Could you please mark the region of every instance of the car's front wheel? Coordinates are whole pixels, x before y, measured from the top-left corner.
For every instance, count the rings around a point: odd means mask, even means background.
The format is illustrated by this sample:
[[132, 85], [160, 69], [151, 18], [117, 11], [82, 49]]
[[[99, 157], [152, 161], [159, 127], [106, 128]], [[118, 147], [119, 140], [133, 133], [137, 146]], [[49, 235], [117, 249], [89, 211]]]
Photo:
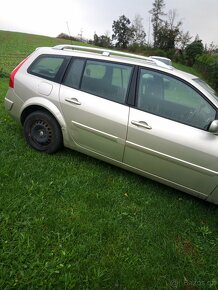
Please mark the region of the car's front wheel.
[[25, 138], [28, 144], [36, 150], [41, 151], [48, 153], [53, 153], [57, 151], [62, 147], [63, 143], [63, 139], [61, 129], [55, 118], [48, 113], [41, 111], [35, 111], [27, 116], [24, 122], [24, 132]]

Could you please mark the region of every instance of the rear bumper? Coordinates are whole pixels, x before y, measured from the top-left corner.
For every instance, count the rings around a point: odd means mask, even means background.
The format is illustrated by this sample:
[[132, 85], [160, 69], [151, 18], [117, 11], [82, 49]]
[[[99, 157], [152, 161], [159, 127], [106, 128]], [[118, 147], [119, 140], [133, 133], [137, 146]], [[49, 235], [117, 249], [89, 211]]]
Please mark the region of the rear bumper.
[[13, 107], [14, 102], [9, 99], [6, 97], [5, 98], [5, 108], [7, 111], [11, 111]]
[[15, 93], [13, 89], [9, 88], [6, 95], [4, 102], [5, 108], [12, 117], [18, 121], [20, 121], [20, 110], [23, 104], [23, 102]]

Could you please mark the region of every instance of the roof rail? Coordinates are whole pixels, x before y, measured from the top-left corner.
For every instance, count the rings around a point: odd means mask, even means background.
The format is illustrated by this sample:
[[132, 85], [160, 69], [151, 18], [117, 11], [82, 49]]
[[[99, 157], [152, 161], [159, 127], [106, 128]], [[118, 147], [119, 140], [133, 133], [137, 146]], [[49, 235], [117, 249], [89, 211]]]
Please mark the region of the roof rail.
[[113, 55], [118, 55], [140, 59], [144, 60], [152, 64], [156, 64], [156, 65], [164, 68], [171, 69], [171, 66], [167, 65], [162, 62], [155, 59], [151, 59], [150, 57], [145, 57], [140, 55], [129, 53], [124, 52], [115, 50], [111, 50], [99, 48], [85, 46], [73, 45], [63, 44], [65, 45], [58, 45], [53, 47], [54, 49], [65, 50], [80, 50], [92, 52], [101, 52], [102, 54], [102, 55], [110, 57], [108, 56]]

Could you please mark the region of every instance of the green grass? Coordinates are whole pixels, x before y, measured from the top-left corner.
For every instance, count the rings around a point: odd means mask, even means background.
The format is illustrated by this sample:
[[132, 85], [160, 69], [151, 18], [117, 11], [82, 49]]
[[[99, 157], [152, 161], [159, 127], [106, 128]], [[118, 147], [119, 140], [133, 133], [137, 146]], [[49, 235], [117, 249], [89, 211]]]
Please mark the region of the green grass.
[[199, 285], [192, 289], [206, 289], [205, 285], [209, 285], [213, 289], [217, 289], [218, 282], [217, 251], [217, 220], [218, 216], [217, 207], [172, 189], [70, 150], [65, 149], [54, 155], [45, 155], [32, 150], [25, 144], [20, 126], [7, 115], [3, 107], [3, 98], [6, 91], [8, 80], [2, 79], [0, 85], [0, 118], [1, 122], [0, 175], [0, 289], [35, 289], [35, 287], [43, 289], [184, 289], [188, 285]]
[[64, 43], [79, 45], [86, 45], [80, 42], [74, 41], [72, 42], [68, 40], [60, 39], [49, 37], [37, 35], [33, 35], [24, 33], [15, 32], [1, 31], [0, 29], [0, 77], [5, 76], [7, 77], [17, 64], [19, 64], [23, 59], [34, 51], [37, 47], [50, 46], [54, 46], [60, 44], [66, 44]]
[[0, 289], [147, 289], [218, 289], [218, 214], [217, 207], [178, 191], [120, 169], [71, 150], [65, 149], [54, 155], [41, 154], [28, 147], [23, 138], [22, 128], [4, 110], [4, 98], [8, 85], [8, 79], [1, 77], [0, 82], [0, 257]]
[[180, 63], [173, 63], [173, 66], [178, 69], [194, 75], [200, 77], [201, 77], [201, 74], [193, 67], [186, 66]]

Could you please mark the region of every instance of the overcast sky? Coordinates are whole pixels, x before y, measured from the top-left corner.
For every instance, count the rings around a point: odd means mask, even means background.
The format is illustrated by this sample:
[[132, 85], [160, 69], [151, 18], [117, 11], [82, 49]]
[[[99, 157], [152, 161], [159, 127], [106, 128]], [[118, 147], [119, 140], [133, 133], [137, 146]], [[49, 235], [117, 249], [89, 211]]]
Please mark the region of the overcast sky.
[[[132, 21], [136, 14], [140, 14], [144, 21], [144, 25], [148, 41], [149, 27], [149, 15], [148, 11], [152, 8], [152, 4], [154, 0], [100, 0], [39, 0], [35, 1], [27, 0], [10, 0], [2, 2], [0, 12], [0, 30], [18, 31], [56, 37], [60, 32], [68, 33], [68, 26], [70, 31], [71, 35], [76, 36], [82, 32], [84, 38], [93, 39], [94, 31], [99, 35], [107, 33], [112, 33], [112, 26], [113, 20], [118, 20], [119, 16], [124, 15]], [[165, 0], [165, 13], [174, 8], [178, 14], [177, 19], [183, 21], [183, 31], [189, 31], [193, 39], [198, 34], [204, 43], [210, 44], [212, 42], [218, 46], [218, 0]]]

